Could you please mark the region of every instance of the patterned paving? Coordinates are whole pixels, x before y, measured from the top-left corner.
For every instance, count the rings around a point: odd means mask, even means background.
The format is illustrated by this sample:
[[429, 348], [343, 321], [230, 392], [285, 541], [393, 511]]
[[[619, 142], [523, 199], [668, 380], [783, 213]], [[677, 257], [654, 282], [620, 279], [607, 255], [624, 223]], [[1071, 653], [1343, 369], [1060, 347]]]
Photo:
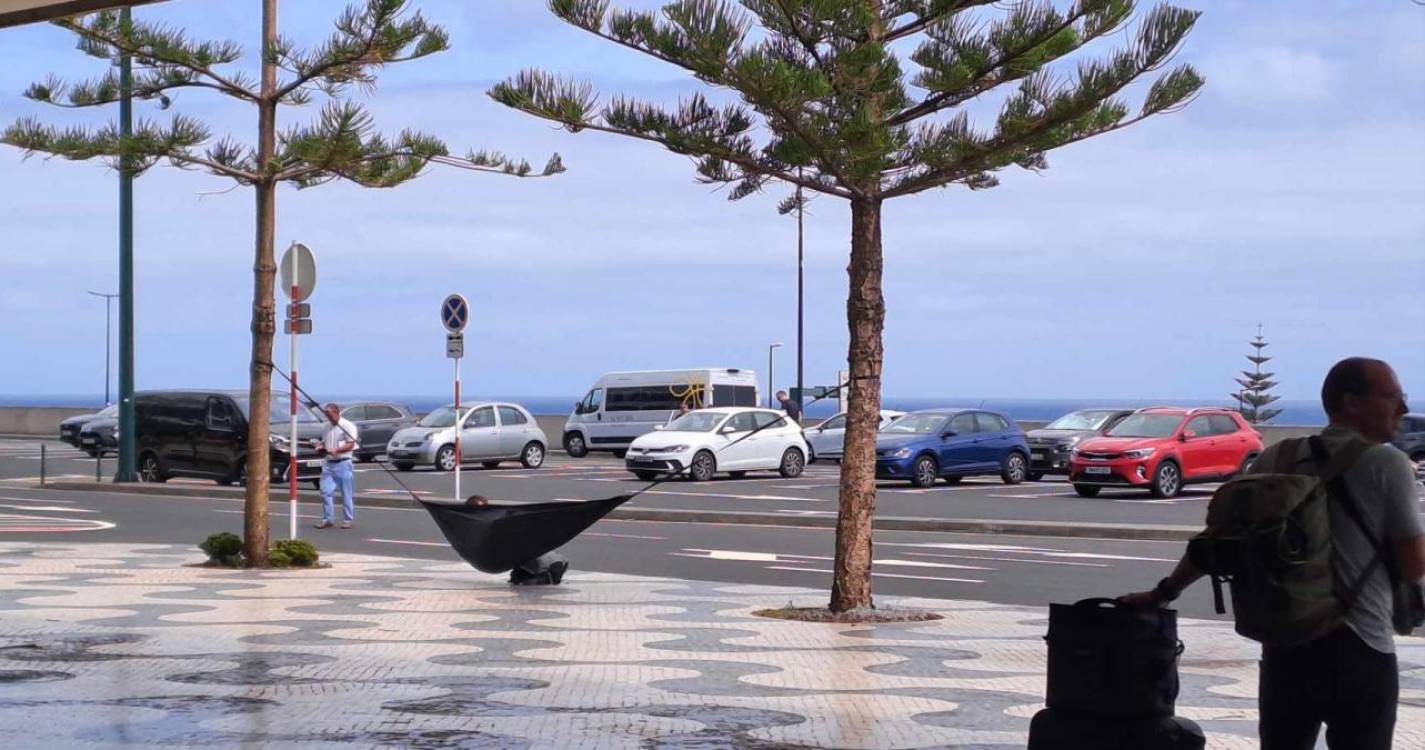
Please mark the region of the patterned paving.
[[[201, 554], [175, 546], [0, 543], [0, 748], [280, 746], [302, 748], [646, 748], [660, 750], [824, 748], [1023, 748], [1028, 722], [1043, 696], [1043, 611], [973, 602], [884, 599], [882, 605], [928, 607], [946, 615], [941, 622], [887, 626], [838, 626], [770, 621], [748, 615], [756, 607], [820, 603], [823, 592], [573, 572], [562, 587], [512, 589], [463, 565], [385, 557], [332, 555], [327, 570], [260, 573], [193, 568]], [[1256, 650], [1219, 623], [1188, 621], [1180, 713], [1203, 723], [1213, 748], [1254, 748]], [[1425, 747], [1425, 643], [1404, 641], [1399, 748]]]

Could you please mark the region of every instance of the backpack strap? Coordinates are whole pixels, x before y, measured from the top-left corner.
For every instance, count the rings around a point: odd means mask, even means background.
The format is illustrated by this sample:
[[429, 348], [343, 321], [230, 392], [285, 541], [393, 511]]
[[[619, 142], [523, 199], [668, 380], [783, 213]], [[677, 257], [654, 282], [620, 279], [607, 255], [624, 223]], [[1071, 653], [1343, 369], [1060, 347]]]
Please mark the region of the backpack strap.
[[[1378, 565], [1384, 564], [1392, 584], [1399, 581], [1401, 574], [1393, 557], [1367, 524], [1344, 478], [1344, 473], [1371, 445], [1360, 440], [1353, 441], [1334, 457], [1330, 457], [1322, 440], [1317, 436], [1312, 436], [1308, 441], [1313, 458], [1320, 468], [1319, 475], [1327, 486], [1331, 496], [1340, 503], [1375, 551], [1375, 555], [1350, 588], [1343, 602], [1348, 609], [1354, 605], [1370, 576]], [[1350, 457], [1351, 461], [1342, 467], [1344, 457]]]

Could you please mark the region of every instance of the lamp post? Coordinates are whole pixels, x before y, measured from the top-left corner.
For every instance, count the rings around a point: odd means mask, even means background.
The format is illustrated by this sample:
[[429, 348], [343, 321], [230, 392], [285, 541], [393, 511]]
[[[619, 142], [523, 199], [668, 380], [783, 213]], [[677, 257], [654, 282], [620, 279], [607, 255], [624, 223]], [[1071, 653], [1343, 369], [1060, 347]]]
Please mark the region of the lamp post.
[[119, 297], [118, 293], [110, 294], [92, 291], [86, 292], [91, 295], [104, 298], [106, 303], [106, 340], [104, 392], [104, 402], [106, 407], [110, 402], [110, 378], [111, 344], [112, 338], [111, 334], [112, 300]]
[[774, 363], [773, 356], [776, 349], [783, 346], [782, 342], [769, 344], [768, 387], [768, 402], [769, 408], [776, 408], [773, 401], [774, 395], [774, 382], [773, 373]]
[[[799, 183], [796, 189], [797, 213], [797, 350], [796, 400], [799, 410], [804, 410], [804, 290], [804, 253], [803, 230], [804, 206], [802, 188]], [[799, 166], [797, 177], [801, 177], [802, 171]]]

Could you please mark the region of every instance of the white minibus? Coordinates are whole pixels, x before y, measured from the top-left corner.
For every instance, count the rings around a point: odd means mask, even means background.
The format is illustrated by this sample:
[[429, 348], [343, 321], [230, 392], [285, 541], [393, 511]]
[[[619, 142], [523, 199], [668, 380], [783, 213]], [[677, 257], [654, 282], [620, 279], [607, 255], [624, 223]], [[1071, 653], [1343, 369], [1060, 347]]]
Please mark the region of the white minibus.
[[608, 373], [599, 378], [580, 402], [576, 403], [563, 429], [563, 446], [571, 457], [581, 457], [592, 451], [611, 451], [621, 458], [633, 439], [667, 423], [684, 402], [691, 409], [716, 406], [758, 406], [757, 374], [751, 370], [732, 368], [702, 368], [698, 369], [624, 372]]

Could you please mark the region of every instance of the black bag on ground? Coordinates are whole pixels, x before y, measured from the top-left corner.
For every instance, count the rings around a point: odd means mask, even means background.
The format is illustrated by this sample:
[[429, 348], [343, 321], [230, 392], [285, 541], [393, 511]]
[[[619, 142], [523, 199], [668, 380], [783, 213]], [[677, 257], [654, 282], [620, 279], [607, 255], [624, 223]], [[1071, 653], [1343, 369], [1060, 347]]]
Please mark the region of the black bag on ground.
[[1122, 605], [1112, 599], [1085, 599], [1073, 605], [1050, 604], [1046, 706], [1059, 712], [1104, 717], [1150, 718], [1172, 716], [1179, 691], [1177, 662], [1183, 648], [1177, 637], [1176, 611], [1165, 609], [1140, 609]]
[[1132, 719], [1099, 717], [1046, 708], [1038, 712], [1031, 721], [1027, 750], [1203, 750], [1206, 746], [1205, 734], [1195, 722], [1184, 718], [1169, 716]]

